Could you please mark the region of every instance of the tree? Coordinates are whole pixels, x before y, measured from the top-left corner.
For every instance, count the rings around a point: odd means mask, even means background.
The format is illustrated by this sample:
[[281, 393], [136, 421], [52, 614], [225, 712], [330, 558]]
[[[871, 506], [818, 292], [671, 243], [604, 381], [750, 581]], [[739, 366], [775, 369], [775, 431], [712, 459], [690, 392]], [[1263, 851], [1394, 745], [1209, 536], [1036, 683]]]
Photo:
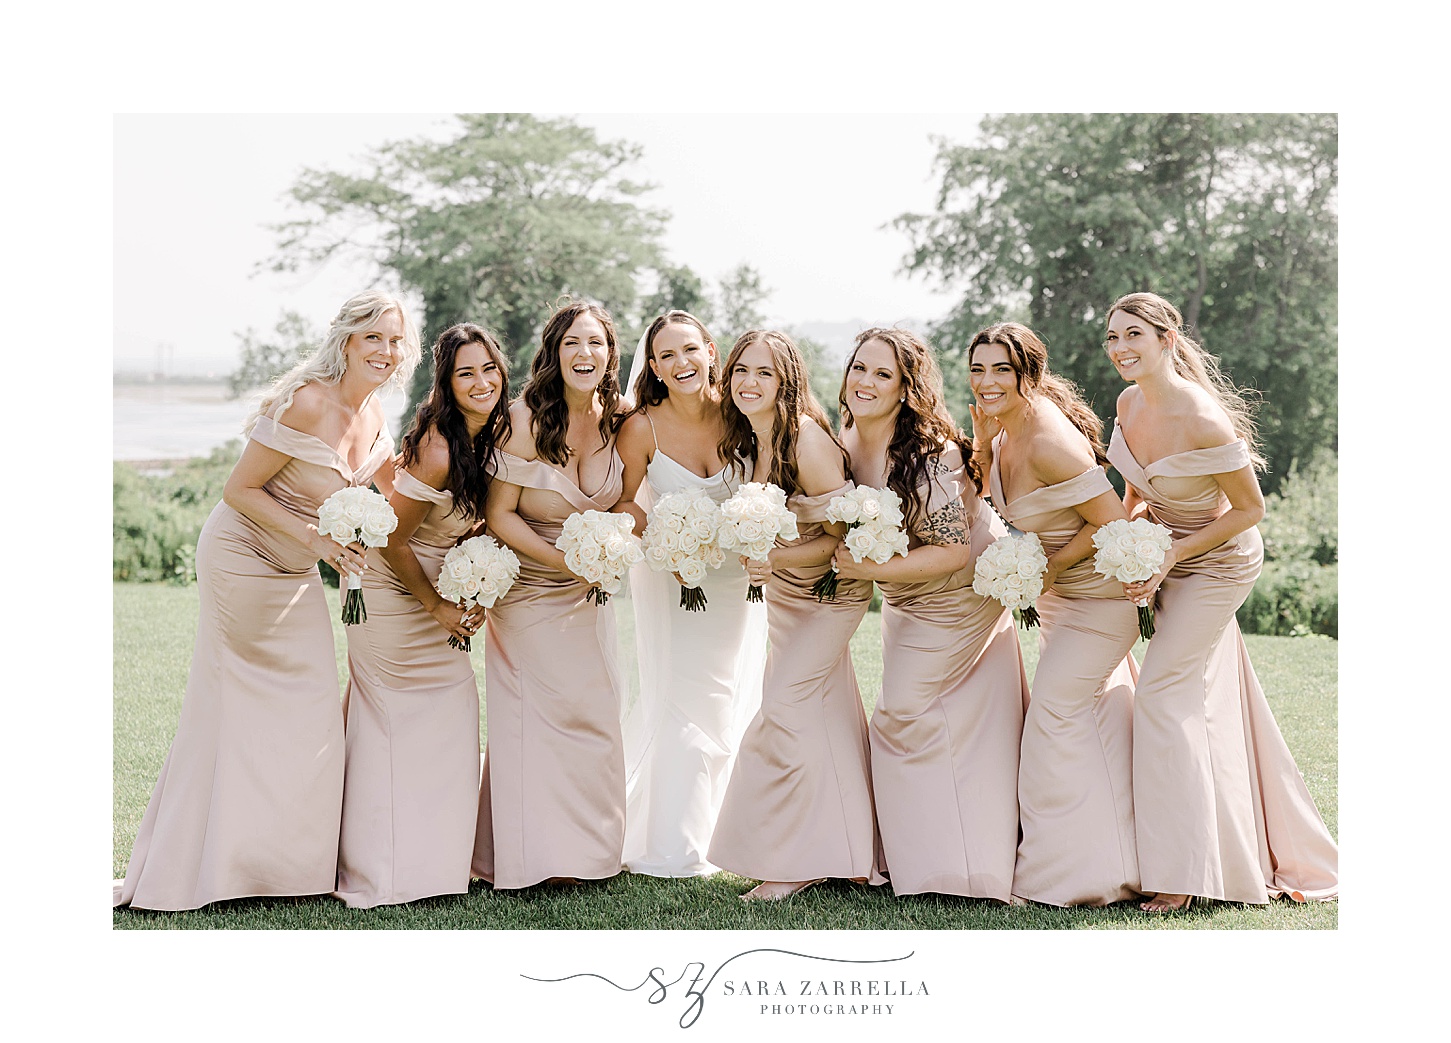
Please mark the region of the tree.
[[772, 291], [762, 286], [759, 272], [751, 265], [743, 262], [720, 279], [718, 288], [717, 309], [719, 330], [715, 334], [720, 338], [718, 346], [724, 342], [726, 352], [736, 339], [748, 330], [765, 327], [766, 319], [760, 308]]
[[[363, 174], [305, 168], [289, 191], [304, 216], [277, 227], [277, 251], [269, 266], [278, 272], [313, 267], [344, 254], [366, 258], [403, 289], [419, 293], [424, 301], [423, 337], [429, 344], [443, 328], [460, 321], [480, 322], [500, 333], [516, 376], [533, 355], [537, 331], [560, 294], [572, 293], [599, 301], [616, 314], [628, 313], [637, 298], [636, 274], [659, 264], [658, 241], [666, 215], [637, 202], [650, 187], [627, 180], [623, 171], [642, 154], [637, 145], [598, 140], [594, 131], [567, 119], [543, 119], [525, 114], [458, 115], [459, 135], [445, 142], [417, 140], [384, 144], [365, 157]], [[415, 376], [410, 409], [432, 381], [427, 352]]]
[[239, 340], [240, 365], [227, 378], [230, 397], [235, 399], [254, 389], [266, 386], [320, 345], [322, 339], [313, 326], [296, 311], [284, 310], [274, 329], [272, 337], [265, 340], [259, 338], [251, 327], [237, 336]]
[[1054, 369], [1079, 383], [1104, 421], [1110, 421], [1121, 384], [1101, 351], [1104, 309], [1122, 293], [1151, 289], [1177, 304], [1196, 338], [1217, 355], [1230, 378], [1263, 394], [1260, 425], [1271, 469], [1266, 488], [1274, 489], [1293, 464], [1336, 439], [1337, 124], [1333, 114], [1028, 114], [986, 118], [978, 146], [939, 145], [936, 163], [942, 179], [934, 214], [904, 214], [895, 222], [913, 241], [903, 269], [962, 291], [960, 304], [934, 331], [939, 346], [960, 353], [977, 328], [1006, 318], [1024, 321], [1045, 338]]

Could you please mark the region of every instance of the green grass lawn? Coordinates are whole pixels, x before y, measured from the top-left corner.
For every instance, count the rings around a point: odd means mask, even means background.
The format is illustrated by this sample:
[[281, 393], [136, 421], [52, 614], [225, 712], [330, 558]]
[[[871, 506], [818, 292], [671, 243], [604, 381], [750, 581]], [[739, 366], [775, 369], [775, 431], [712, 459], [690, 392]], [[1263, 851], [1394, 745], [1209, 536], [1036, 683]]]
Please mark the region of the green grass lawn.
[[[1042, 907], [1005, 907], [986, 901], [931, 895], [896, 898], [889, 889], [832, 881], [785, 903], [741, 903], [734, 897], [749, 886], [744, 880], [724, 873], [712, 877], [675, 880], [625, 874], [603, 883], [497, 892], [476, 881], [470, 893], [371, 910], [351, 910], [330, 897], [237, 900], [182, 914], [115, 910], [113, 926], [124, 929], [772, 929], [1212, 929], [1334, 929], [1339, 921], [1337, 903], [1297, 904], [1281, 901], [1265, 907], [1216, 904], [1180, 917], [1148, 917], [1129, 904], [1100, 909], [1059, 910]], [[114, 585], [113, 877], [122, 877], [139, 822], [176, 727], [195, 634], [198, 600], [196, 587], [119, 583]], [[1332, 835], [1337, 835], [1337, 642], [1324, 637], [1290, 638], [1248, 636], [1246, 640], [1268, 699]], [[868, 713], [874, 704], [881, 678], [880, 615], [869, 613], [852, 642], [853, 657]], [[340, 679], [345, 682], [345, 641], [334, 592], [330, 590]], [[1030, 679], [1036, 664], [1036, 637], [1019, 631]], [[482, 692], [484, 677], [483, 640], [479, 638], [471, 655]], [[628, 625], [620, 626], [624, 646], [630, 647]]]

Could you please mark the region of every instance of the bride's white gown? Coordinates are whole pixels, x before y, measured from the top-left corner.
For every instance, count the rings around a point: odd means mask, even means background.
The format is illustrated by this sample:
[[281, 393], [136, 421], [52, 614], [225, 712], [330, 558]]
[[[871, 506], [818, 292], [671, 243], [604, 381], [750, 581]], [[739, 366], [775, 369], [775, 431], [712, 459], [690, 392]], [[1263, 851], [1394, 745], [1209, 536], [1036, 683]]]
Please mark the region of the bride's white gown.
[[[635, 609], [640, 695], [626, 710], [623, 722], [627, 775], [625, 865], [631, 872], [668, 877], [703, 875], [718, 871], [705, 858], [742, 732], [759, 708], [766, 641], [765, 605], [746, 603], [747, 579], [737, 557], [729, 554], [722, 569], [709, 570], [701, 588], [707, 598], [706, 610], [692, 613], [679, 606], [681, 586], [670, 572], [654, 572], [642, 563], [631, 570], [630, 583]], [[656, 498], [670, 492], [704, 489], [717, 503], [726, 501], [739, 487], [738, 477], [726, 470], [703, 479], [662, 452], [657, 445], [636, 500], [647, 512]]]

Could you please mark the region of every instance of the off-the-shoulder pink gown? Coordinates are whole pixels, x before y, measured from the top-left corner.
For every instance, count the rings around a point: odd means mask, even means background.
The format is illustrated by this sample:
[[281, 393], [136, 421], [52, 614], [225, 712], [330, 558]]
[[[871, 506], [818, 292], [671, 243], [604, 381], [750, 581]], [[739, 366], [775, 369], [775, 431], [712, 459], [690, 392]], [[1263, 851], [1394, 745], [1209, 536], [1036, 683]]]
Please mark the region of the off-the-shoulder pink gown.
[[[625, 802], [624, 761], [620, 722], [623, 687], [618, 666], [613, 601], [600, 606], [585, 600], [589, 585], [573, 573], [556, 571], [519, 552], [520, 573], [512, 588], [488, 613], [486, 627], [486, 742], [472, 873], [502, 889], [524, 888], [556, 876], [599, 880], [621, 872]], [[494, 455], [494, 479], [521, 487], [517, 514], [552, 545], [569, 515], [592, 509], [606, 512], [620, 499], [623, 465], [612, 449], [611, 468], [600, 489], [586, 495], [563, 472], [541, 460], [528, 461], [499, 450]]]
[[[197, 638], [177, 731], [139, 829], [124, 882], [114, 887], [113, 904], [156, 910], [185, 910], [239, 897], [326, 894], [335, 887], [344, 767], [344, 735], [332, 625], [314, 555], [291, 537], [263, 527], [224, 503], [217, 504], [200, 532], [196, 560], [200, 605]], [[315, 525], [319, 506], [331, 494], [350, 485], [366, 485], [394, 450], [386, 426], [356, 473], [330, 445], [315, 437], [262, 416], [249, 439], [292, 458], [262, 488], [289, 513]]]
[[[1338, 853], [1274, 719], [1250, 661], [1234, 615], [1252, 588], [1262, 566], [1263, 544], [1257, 528], [1250, 528], [1215, 548], [1175, 566], [1157, 590], [1154, 633], [1141, 668], [1134, 713], [1134, 791], [1138, 857], [1143, 891], [1260, 904], [1282, 895], [1298, 900], [1331, 899], [1338, 889]], [[1251, 465], [1245, 442], [1173, 454], [1143, 466], [1134, 458], [1116, 422], [1109, 450], [1110, 461], [1146, 503], [1149, 517], [1180, 538], [1207, 525], [1230, 508], [1213, 476]]]
[[[350, 906], [364, 908], [468, 891], [476, 820], [479, 773], [479, 703], [477, 686], [468, 654], [447, 644], [449, 635], [405, 586], [378, 550], [369, 550], [364, 585], [368, 619], [347, 629], [350, 679], [345, 697], [346, 768], [336, 895]], [[446, 554], [477, 521], [455, 510], [451, 492], [435, 490], [400, 468], [395, 475], [395, 492], [430, 506], [409, 544], [430, 583], [436, 580]]]
[[[829, 563], [809, 568], [777, 570], [763, 588], [767, 609], [769, 643], [760, 709], [744, 734], [708, 853], [709, 862], [735, 874], [757, 880], [790, 882], [832, 877], [884, 883], [871, 788], [867, 723], [850, 654], [850, 640], [870, 605], [871, 583], [841, 579], [835, 601], [820, 603], [810, 589], [829, 567]], [[798, 544], [822, 534], [828, 501], [852, 489], [851, 483], [818, 497], [792, 496], [787, 501], [798, 522]]]
[[[1011, 613], [996, 601], [973, 592], [971, 562], [963, 570], [938, 580], [914, 583], [882, 583], [883, 685], [870, 725], [872, 777], [885, 856], [893, 890], [900, 895], [931, 892], [1010, 901], [1018, 833], [1018, 752], [1028, 687]], [[942, 455], [923, 492], [928, 514], [971, 488], [959, 449], [952, 445]], [[971, 491], [965, 500], [973, 560], [1006, 530], [986, 505]]]
[[[1137, 611], [1124, 595], [1122, 585], [1095, 572], [1092, 554], [1061, 572], [1052, 587], [1037, 599], [1039, 655], [1024, 727], [1018, 781], [1022, 837], [1017, 854], [1013, 893], [1019, 897], [1055, 906], [1104, 905], [1135, 898], [1139, 883], [1133, 812], [1133, 691], [1138, 672], [1130, 651], [1138, 636]], [[1000, 450], [996, 448], [990, 473], [991, 493], [1011, 526], [1037, 535], [1049, 556], [1068, 544], [1085, 524], [1074, 507], [1113, 489], [1103, 468], [1098, 465], [1067, 481], [1037, 489], [1008, 502], [997, 466]]]

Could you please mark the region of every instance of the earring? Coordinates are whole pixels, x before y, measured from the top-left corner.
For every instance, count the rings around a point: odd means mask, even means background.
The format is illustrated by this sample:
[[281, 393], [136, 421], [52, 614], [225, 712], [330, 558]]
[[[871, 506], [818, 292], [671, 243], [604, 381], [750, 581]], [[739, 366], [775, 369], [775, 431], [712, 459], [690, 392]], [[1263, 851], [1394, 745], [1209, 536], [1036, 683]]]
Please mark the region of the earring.
[[900, 397], [899, 398], [899, 403], [905, 403], [905, 395], [904, 395]]

